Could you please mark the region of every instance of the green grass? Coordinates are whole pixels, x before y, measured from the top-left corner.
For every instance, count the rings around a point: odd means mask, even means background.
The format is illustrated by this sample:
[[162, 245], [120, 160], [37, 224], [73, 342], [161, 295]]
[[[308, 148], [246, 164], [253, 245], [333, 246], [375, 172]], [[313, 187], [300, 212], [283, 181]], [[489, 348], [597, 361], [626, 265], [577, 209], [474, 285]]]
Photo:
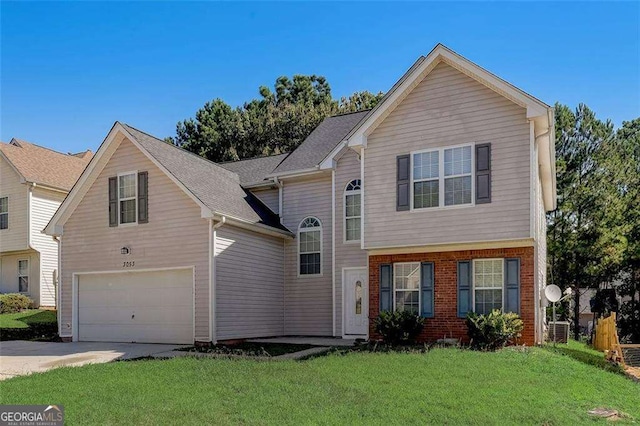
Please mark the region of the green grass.
[[631, 416], [618, 423], [640, 421], [640, 386], [622, 376], [585, 364], [565, 355], [534, 347], [528, 350], [508, 349], [495, 353], [474, 352], [456, 349], [435, 349], [425, 354], [355, 352], [344, 355], [335, 354], [302, 362], [261, 362], [246, 360], [184, 358], [160, 361], [122, 362], [53, 370], [47, 373], [0, 381], [0, 404], [64, 404], [68, 424], [388, 424], [535, 424], [572, 425], [597, 421], [586, 413], [596, 407], [614, 408]]
[[26, 310], [22, 312], [10, 314], [0, 314], [0, 329], [28, 328], [31, 324], [52, 323], [57, 323], [56, 311], [48, 310], [39, 310]]
[[9, 340], [57, 340], [57, 324], [56, 311], [48, 310], [27, 310], [19, 313], [7, 314], [0, 314], [0, 340], [4, 341]]
[[580, 362], [600, 368], [609, 371], [622, 374], [624, 369], [607, 361], [604, 356], [604, 353], [596, 350], [585, 344], [574, 340], [569, 340], [568, 344], [557, 344], [554, 346], [551, 344], [546, 344], [544, 348], [549, 351], [570, 357]]

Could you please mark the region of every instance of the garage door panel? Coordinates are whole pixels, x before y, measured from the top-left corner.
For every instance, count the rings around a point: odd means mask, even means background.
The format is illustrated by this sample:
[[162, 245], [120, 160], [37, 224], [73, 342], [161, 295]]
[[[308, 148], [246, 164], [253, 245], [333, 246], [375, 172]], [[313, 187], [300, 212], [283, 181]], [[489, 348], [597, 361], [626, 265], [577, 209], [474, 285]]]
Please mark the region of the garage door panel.
[[191, 269], [180, 270], [160, 271], [148, 272], [80, 275], [78, 281], [78, 339], [86, 341], [106, 341], [176, 343], [193, 343], [193, 273]]

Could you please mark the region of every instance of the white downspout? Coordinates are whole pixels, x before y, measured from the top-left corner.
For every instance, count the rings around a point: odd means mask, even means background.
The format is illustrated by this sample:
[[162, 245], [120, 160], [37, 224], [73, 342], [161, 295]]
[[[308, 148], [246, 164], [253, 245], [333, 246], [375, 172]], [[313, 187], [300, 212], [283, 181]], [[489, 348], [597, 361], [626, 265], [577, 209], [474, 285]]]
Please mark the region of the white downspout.
[[209, 226], [210, 230], [209, 235], [209, 270], [210, 292], [210, 301], [209, 305], [210, 317], [210, 335], [212, 344], [216, 344], [217, 340], [216, 331], [216, 276], [215, 261], [217, 246], [217, 230], [226, 223], [226, 217], [222, 216], [220, 221], [214, 225], [212, 219], [209, 220]]
[[58, 325], [58, 335], [61, 336], [61, 304], [62, 300], [61, 295], [61, 284], [60, 286], [61, 278], [61, 268], [62, 260], [61, 262], [62, 250], [62, 242], [60, 237], [52, 236], [53, 240], [57, 243], [58, 247], [57, 272], [56, 282], [54, 282], [55, 287], [56, 291], [56, 298], [55, 303], [56, 309], [56, 313]]
[[280, 221], [281, 225], [282, 224], [283, 214], [283, 182], [276, 177], [272, 179], [278, 188], [278, 204], [278, 214]]
[[336, 225], [336, 216], [335, 211], [336, 207], [335, 180], [335, 167], [331, 173], [332, 179], [332, 246], [332, 264], [331, 262], [332, 270], [332, 334], [334, 338], [336, 335], [336, 275], [335, 258], [336, 260], [335, 252], [336, 242], [335, 244], [336, 237], [336, 233], [335, 229]]

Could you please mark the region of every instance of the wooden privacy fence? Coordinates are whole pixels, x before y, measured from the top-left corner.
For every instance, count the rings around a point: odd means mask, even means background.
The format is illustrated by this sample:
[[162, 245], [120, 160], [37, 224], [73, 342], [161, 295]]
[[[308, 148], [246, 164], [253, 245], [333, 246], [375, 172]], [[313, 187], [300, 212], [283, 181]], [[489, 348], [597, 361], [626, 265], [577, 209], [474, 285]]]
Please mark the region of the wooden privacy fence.
[[619, 350], [619, 344], [616, 326], [616, 313], [612, 312], [610, 316], [605, 318], [601, 318], [597, 320], [595, 338], [593, 344], [595, 349], [602, 351]]

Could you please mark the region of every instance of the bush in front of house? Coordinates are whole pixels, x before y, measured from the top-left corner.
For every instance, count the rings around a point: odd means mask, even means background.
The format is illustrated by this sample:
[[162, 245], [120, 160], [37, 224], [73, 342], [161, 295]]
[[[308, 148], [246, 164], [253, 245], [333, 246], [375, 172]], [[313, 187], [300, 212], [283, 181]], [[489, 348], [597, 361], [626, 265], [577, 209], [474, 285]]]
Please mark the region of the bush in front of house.
[[492, 351], [504, 347], [519, 338], [524, 327], [523, 322], [517, 314], [513, 313], [504, 313], [499, 310], [493, 310], [490, 314], [480, 315], [472, 312], [467, 315], [466, 322], [471, 348], [481, 350], [488, 350]]
[[375, 321], [375, 330], [382, 336], [383, 342], [390, 345], [409, 344], [413, 344], [423, 329], [424, 325], [424, 318], [407, 311], [399, 311], [391, 312], [383, 310]]
[[0, 314], [13, 313], [17, 313], [23, 310], [32, 308], [34, 306], [34, 302], [28, 297], [22, 294], [16, 293], [9, 293], [5, 294], [0, 294]]

